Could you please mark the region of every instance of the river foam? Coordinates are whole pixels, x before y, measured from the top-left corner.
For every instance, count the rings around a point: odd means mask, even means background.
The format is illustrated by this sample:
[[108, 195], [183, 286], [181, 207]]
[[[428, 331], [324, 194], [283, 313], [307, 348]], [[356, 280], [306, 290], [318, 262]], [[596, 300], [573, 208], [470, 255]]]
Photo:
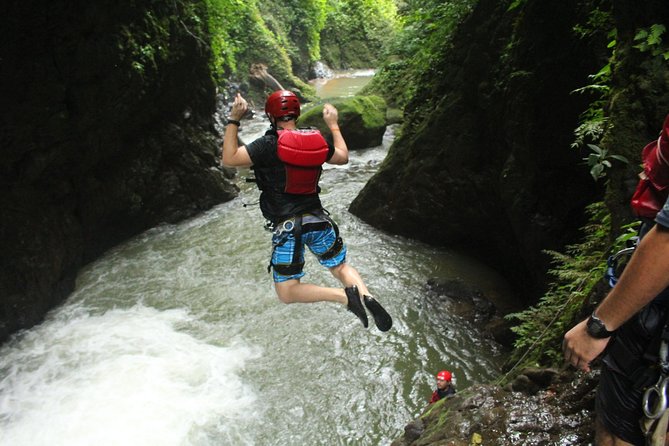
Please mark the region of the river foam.
[[[244, 424], [257, 415], [252, 411], [256, 396], [240, 377], [246, 362], [259, 356], [258, 350], [233, 340], [226, 346], [207, 344], [182, 329], [192, 321], [185, 309], [160, 311], [142, 306], [135, 306], [129, 309], [113, 309], [99, 315], [89, 315], [84, 308], [73, 308], [15, 339], [0, 350], [0, 444], [10, 446], [68, 445], [160, 445], [219, 444], [223, 438], [236, 439], [235, 426], [239, 421]], [[209, 431], [217, 440], [207, 441]]]

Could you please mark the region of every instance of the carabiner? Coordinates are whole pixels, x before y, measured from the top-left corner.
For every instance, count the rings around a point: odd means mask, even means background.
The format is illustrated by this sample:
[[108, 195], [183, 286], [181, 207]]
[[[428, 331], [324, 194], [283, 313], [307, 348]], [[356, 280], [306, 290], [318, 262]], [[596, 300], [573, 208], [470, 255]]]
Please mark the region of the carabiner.
[[[645, 391], [643, 396], [642, 405], [643, 411], [646, 417], [652, 420], [658, 419], [668, 408], [667, 391], [669, 387], [669, 378], [663, 375], [661, 375], [656, 384]], [[655, 401], [651, 401], [652, 398]]]
[[624, 255], [632, 255], [636, 247], [632, 245], [632, 247], [625, 248], [612, 255], [609, 256], [607, 260], [607, 268], [605, 274], [605, 278], [612, 289], [615, 286], [618, 280], [616, 269], [618, 265], [618, 259]]
[[279, 236], [285, 232], [289, 233], [294, 229], [295, 223], [293, 218], [290, 218], [278, 224], [271, 226], [271, 231], [274, 235]]
[[289, 220], [285, 220], [282, 224], [282, 232], [290, 232], [294, 229], [295, 225], [294, 220], [292, 219], [287, 219]]

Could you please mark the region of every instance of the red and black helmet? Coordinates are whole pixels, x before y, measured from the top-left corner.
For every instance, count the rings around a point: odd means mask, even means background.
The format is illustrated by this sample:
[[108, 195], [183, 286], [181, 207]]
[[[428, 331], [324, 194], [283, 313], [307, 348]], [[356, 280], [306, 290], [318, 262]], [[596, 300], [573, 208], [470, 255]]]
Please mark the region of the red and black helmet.
[[278, 90], [271, 94], [266, 101], [265, 110], [267, 115], [277, 119], [287, 116], [295, 118], [299, 117], [300, 113], [300, 105], [299, 100], [293, 92], [285, 90]]
[[439, 372], [436, 377], [439, 380], [450, 381], [452, 380], [452, 376], [451, 372], [446, 370], [443, 370]]

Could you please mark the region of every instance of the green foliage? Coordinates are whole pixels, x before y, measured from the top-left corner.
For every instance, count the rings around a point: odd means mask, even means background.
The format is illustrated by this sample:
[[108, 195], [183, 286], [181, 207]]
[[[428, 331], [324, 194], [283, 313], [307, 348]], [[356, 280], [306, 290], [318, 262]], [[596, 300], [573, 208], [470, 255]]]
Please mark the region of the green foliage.
[[476, 4], [476, 0], [458, 0], [447, 2], [436, 0], [407, 0], [399, 10], [401, 29], [386, 51], [386, 59], [371, 82], [364, 90], [363, 94], [379, 94], [385, 97], [390, 105], [402, 107], [414, 96], [419, 84], [424, 77], [435, 79], [445, 76], [436, 69], [448, 46], [453, 32], [457, 26]]
[[254, 2], [246, 2], [242, 0], [205, 0], [208, 11], [208, 27], [210, 35], [213, 56], [212, 67], [216, 77], [220, 79], [227, 74], [234, 74], [237, 70], [237, 58], [248, 46], [248, 41], [244, 37], [248, 30], [247, 25], [251, 19]]
[[168, 59], [169, 55], [170, 35], [170, 23], [174, 16], [158, 16], [154, 11], [146, 10], [140, 23], [133, 23], [122, 26], [120, 32], [121, 42], [121, 49], [126, 51], [131, 59], [130, 64], [133, 71], [142, 78], [150, 71], [156, 71], [160, 63]]
[[612, 164], [611, 160], [617, 160], [629, 165], [629, 160], [622, 155], [610, 154], [608, 150], [593, 144], [586, 144], [591, 151], [587, 158], [582, 158], [590, 168], [591, 177], [596, 181], [606, 176], [605, 169], [611, 168]]
[[507, 11], [511, 11], [516, 9], [526, 4], [527, 2], [527, 0], [513, 0], [513, 1], [509, 6], [507, 9]]
[[[590, 205], [587, 209], [589, 216], [589, 222], [583, 229], [585, 239], [581, 243], [569, 246], [564, 254], [552, 251], [547, 253], [553, 258], [555, 267], [548, 272], [555, 278], [547, 292], [540, 300], [538, 304], [520, 312], [508, 315], [507, 318], [520, 322], [512, 329], [518, 336], [511, 359], [516, 363], [516, 368], [522, 368], [526, 366], [549, 366], [562, 364], [561, 344], [563, 335], [573, 324], [585, 302], [592, 294], [596, 286], [601, 283], [606, 269], [606, 259], [609, 235], [611, 230], [610, 215], [602, 202]], [[618, 245], [625, 241], [620, 237], [611, 249], [617, 250]]]
[[611, 88], [611, 66], [617, 42], [617, 31], [614, 27], [611, 11], [594, 8], [589, 14], [585, 24], [578, 24], [574, 27], [574, 31], [581, 39], [591, 38], [594, 34], [606, 32], [608, 42], [607, 48], [611, 53], [607, 62], [598, 72], [588, 77], [591, 83], [572, 92], [578, 94], [590, 94], [593, 98], [588, 107], [581, 115], [579, 124], [574, 133], [575, 139], [571, 147], [578, 149], [587, 149], [590, 153], [583, 159], [590, 168], [591, 175], [595, 181], [605, 177], [607, 169], [612, 167], [612, 160], [617, 160], [625, 163], [629, 162], [624, 156], [609, 153], [608, 149], [602, 148], [598, 145], [608, 127], [608, 120], [604, 112], [605, 107], [609, 103]]
[[590, 38], [604, 30], [610, 30], [613, 25], [611, 12], [607, 10], [602, 10], [596, 7], [589, 12], [585, 23], [577, 23], [573, 28], [576, 35], [583, 39], [584, 38]]
[[273, 34], [279, 45], [285, 48], [294, 63], [306, 65], [310, 62], [320, 59], [320, 42], [321, 32], [325, 24], [327, 8], [327, 0], [287, 0], [280, 2], [269, 0], [260, 0], [259, 9], [268, 28]]
[[331, 66], [337, 68], [364, 68], [377, 65], [384, 49], [394, 36], [398, 27], [396, 6], [394, 0], [328, 0], [326, 21], [321, 37], [321, 47], [324, 60]]
[[653, 57], [662, 56], [664, 60], [669, 60], [669, 48], [667, 44], [663, 42], [662, 38], [666, 30], [665, 26], [661, 24], [654, 24], [648, 29], [640, 29], [635, 36], [634, 40], [639, 43], [633, 46], [643, 52], [650, 52]]
[[[322, 36], [335, 36], [337, 50], [349, 54], [348, 59], [363, 63], [365, 67], [374, 66], [376, 56], [384, 42], [392, 37], [396, 24], [395, 6], [393, 0], [286, 0], [279, 2], [268, 0], [204, 0], [207, 8], [206, 23], [210, 36], [213, 55], [212, 70], [220, 83], [229, 78], [245, 79], [251, 66], [257, 63], [266, 65], [270, 73], [286, 88], [298, 88], [308, 97], [314, 90], [295, 75], [306, 77], [310, 63], [322, 58]], [[333, 38], [327, 37], [327, 42], [330, 46]]]
[[260, 10], [259, 0], [205, 0], [207, 7], [207, 23], [210, 34], [213, 55], [212, 70], [219, 83], [231, 77], [245, 79], [252, 64], [259, 63], [267, 65], [271, 74], [277, 78], [286, 88], [297, 87], [309, 90], [307, 86], [294, 76], [292, 72], [292, 64], [287, 51], [288, 42], [286, 36], [273, 33], [267, 25]]

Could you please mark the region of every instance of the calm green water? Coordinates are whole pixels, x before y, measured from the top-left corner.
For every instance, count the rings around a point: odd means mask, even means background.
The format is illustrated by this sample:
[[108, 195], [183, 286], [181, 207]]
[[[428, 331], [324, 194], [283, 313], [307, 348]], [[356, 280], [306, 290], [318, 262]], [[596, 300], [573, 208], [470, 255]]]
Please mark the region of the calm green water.
[[330, 79], [316, 79], [309, 82], [316, 88], [316, 93], [320, 98], [344, 97], [352, 96], [356, 93], [370, 81], [374, 73], [374, 70], [347, 70], [335, 72], [335, 77]]
[[[349, 249], [349, 259], [396, 320], [390, 333], [364, 328], [354, 316], [335, 304], [283, 305], [276, 299], [266, 267], [271, 244], [257, 206], [242, 206], [257, 201], [258, 192], [240, 177], [241, 197], [183, 223], [153, 229], [116, 248], [80, 272], [75, 293], [41, 325], [17, 336], [0, 349], [0, 446], [140, 445], [386, 445], [403, 432], [404, 425], [422, 412], [434, 384], [433, 374], [444, 367], [453, 371], [458, 388], [495, 378], [500, 366], [493, 346], [471, 325], [449, 315], [449, 304], [425, 299], [425, 282], [431, 278], [461, 278], [490, 293], [499, 293], [502, 286], [494, 274], [466, 258], [375, 230], [347, 212], [347, 207], [384, 158], [393, 134], [389, 133], [383, 146], [353, 153], [348, 166], [328, 167], [323, 176], [323, 202], [338, 222]], [[312, 258], [308, 258], [306, 280], [339, 286]], [[250, 140], [266, 128], [266, 122], [245, 123], [243, 138]]]

